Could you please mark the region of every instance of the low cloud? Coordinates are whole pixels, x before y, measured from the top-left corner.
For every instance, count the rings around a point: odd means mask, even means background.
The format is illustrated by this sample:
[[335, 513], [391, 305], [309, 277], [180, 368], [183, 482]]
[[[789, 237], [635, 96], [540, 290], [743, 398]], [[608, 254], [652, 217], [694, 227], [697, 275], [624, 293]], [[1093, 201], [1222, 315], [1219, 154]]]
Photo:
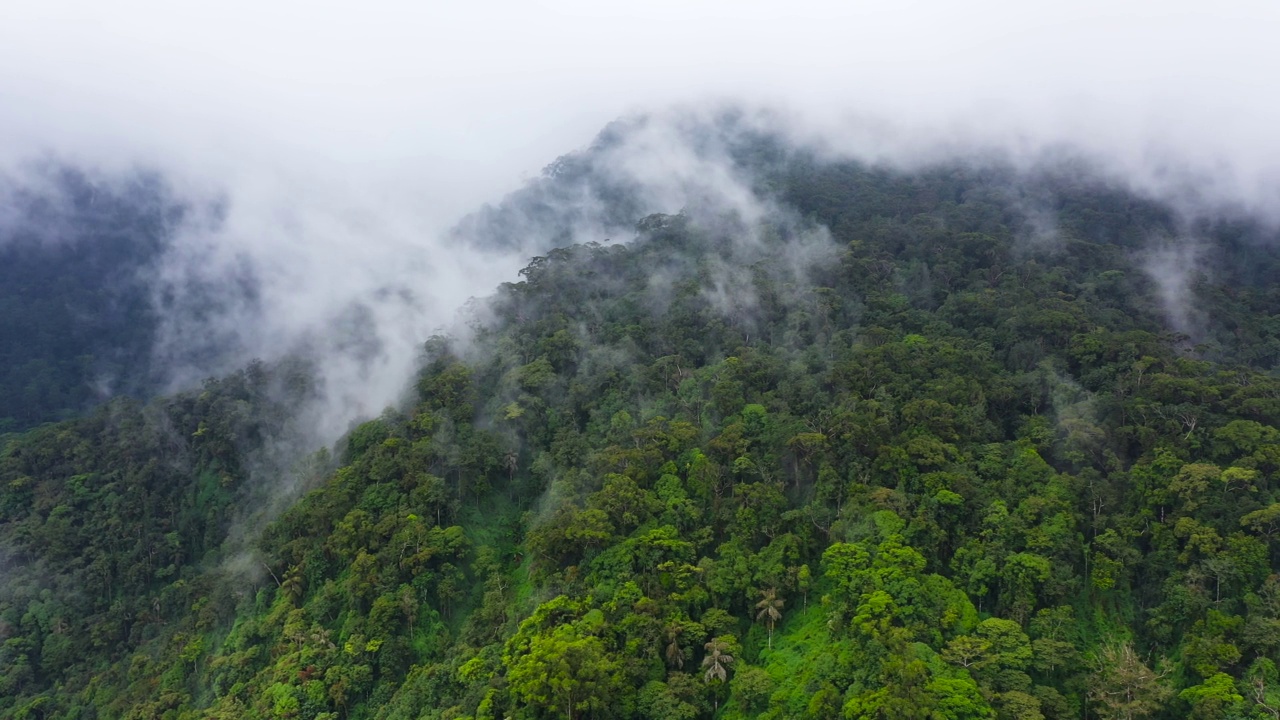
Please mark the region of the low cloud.
[[1146, 251], [1142, 268], [1155, 284], [1160, 305], [1170, 329], [1195, 341], [1203, 337], [1206, 319], [1199, 309], [1195, 294], [1195, 285], [1204, 275], [1206, 247], [1195, 241], [1184, 239], [1173, 241], [1157, 241], [1153, 247]]
[[[175, 388], [257, 357], [270, 360], [301, 352], [319, 361], [327, 407], [316, 414], [319, 438], [336, 438], [354, 418], [377, 413], [405, 389], [425, 337], [454, 325], [457, 307], [511, 279], [530, 256], [570, 242], [626, 240], [639, 216], [714, 208], [754, 228], [769, 210], [768, 193], [741, 174], [722, 135], [697, 133], [696, 126], [735, 103], [747, 108], [737, 131], [768, 128], [830, 155], [912, 168], [957, 155], [998, 157], [1018, 168], [1031, 167], [1064, 146], [1083, 152], [1115, 179], [1195, 213], [1228, 207], [1280, 219], [1280, 144], [1274, 137], [1280, 106], [1266, 91], [1280, 56], [1272, 41], [1280, 10], [1270, 2], [1170, 3], [1140, 9], [1097, 0], [1045, 8], [1000, 1], [882, 5], [835, 3], [652, 3], [617, 11], [579, 0], [537, 4], [494, 2], [444, 8], [378, 1], [360, 6], [284, 2], [267, 7], [236, 0], [199, 8], [134, 0], [111, 4], [54, 0], [6, 7], [0, 32], [0, 103], [12, 110], [0, 119], [0, 165], [17, 178], [31, 158], [48, 153], [91, 174], [119, 178], [140, 167], [156, 172], [191, 209], [148, 279], [164, 320], [155, 355]], [[1174, 323], [1194, 323], [1193, 313], [1178, 310], [1186, 252], [1155, 249], [1150, 264]], [[574, 148], [588, 148], [600, 126], [638, 111], [657, 119], [625, 121], [597, 139], [595, 153], [550, 166], [559, 183], [539, 182], [539, 168]], [[514, 191], [527, 203], [467, 213]], [[1047, 214], [1029, 226], [1047, 242], [1058, 231]], [[746, 296], [717, 300], [728, 309], [750, 306]], [[742, 286], [737, 278], [720, 278], [720, 288]]]

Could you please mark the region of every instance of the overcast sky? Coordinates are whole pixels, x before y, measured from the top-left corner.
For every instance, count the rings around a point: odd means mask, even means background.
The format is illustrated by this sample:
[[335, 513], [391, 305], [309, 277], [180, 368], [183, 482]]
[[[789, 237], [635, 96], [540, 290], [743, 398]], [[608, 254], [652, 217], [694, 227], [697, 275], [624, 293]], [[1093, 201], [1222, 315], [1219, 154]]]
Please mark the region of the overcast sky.
[[1176, 147], [1193, 162], [1230, 164], [1252, 182], [1280, 160], [1280, 106], [1273, 79], [1280, 63], [1280, 2], [997, 2], [750, 2], [390, 2], [261, 1], [7, 0], [0, 5], [0, 137], [9, 156], [40, 146], [107, 159], [138, 157], [191, 167], [220, 178], [271, 165], [304, 176], [326, 174], [430, 195], [434, 214], [451, 215], [514, 187], [557, 155], [586, 143], [603, 122], [629, 112], [718, 98], [781, 105], [809, 122], [838, 127], [848, 115], [874, 119], [883, 128], [995, 136], [1020, 143], [1073, 140], [1139, 158], [1158, 145]]

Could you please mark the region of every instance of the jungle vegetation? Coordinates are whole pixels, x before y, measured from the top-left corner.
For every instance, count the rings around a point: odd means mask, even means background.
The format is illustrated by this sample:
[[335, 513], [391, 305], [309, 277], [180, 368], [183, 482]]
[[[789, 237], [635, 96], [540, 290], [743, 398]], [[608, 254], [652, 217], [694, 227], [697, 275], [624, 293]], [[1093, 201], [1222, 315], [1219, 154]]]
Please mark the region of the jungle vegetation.
[[[1027, 172], [963, 162], [903, 171], [824, 157], [756, 136], [732, 148], [770, 208], [755, 220], [714, 205], [638, 219], [634, 241], [552, 248], [477, 307], [469, 336], [432, 339], [408, 402], [354, 428], [335, 450], [311, 456], [301, 494], [267, 526], [246, 537], [236, 519], [263, 491], [253, 460], [310, 390], [305, 366], [259, 366], [152, 403], [118, 399], [79, 417], [8, 438], [0, 458], [0, 718], [273, 718], [377, 720], [802, 718], [827, 719], [1280, 718], [1280, 254], [1275, 232], [1243, 216], [1194, 217], [1068, 164]], [[1157, 262], [1162, 248], [1195, 241], [1183, 267]]]

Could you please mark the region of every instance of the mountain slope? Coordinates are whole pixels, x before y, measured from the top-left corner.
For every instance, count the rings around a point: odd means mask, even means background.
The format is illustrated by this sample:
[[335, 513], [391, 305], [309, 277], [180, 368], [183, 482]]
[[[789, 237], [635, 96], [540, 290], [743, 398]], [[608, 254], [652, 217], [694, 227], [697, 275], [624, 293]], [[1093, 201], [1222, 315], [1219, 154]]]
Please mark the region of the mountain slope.
[[158, 322], [145, 273], [165, 247], [173, 227], [179, 223], [185, 211], [156, 176], [142, 174], [119, 181], [104, 182], [65, 166], [43, 165], [20, 184], [10, 182], [0, 197], [0, 430], [23, 429], [43, 422], [70, 417], [115, 394], [145, 394], [156, 391], [159, 380], [150, 368], [150, 354]]
[[[124, 610], [58, 609], [37, 592], [7, 591], [0, 601], [0, 717], [721, 718], [1255, 717], [1276, 706], [1280, 611], [1275, 522], [1280, 515], [1280, 414], [1275, 237], [1246, 219], [1197, 220], [1094, 177], [1052, 166], [1030, 173], [962, 163], [905, 173], [821, 157], [772, 137], [725, 140], [754, 199], [750, 206], [711, 197], [681, 213], [643, 217], [631, 242], [550, 249], [476, 311], [470, 338], [431, 341], [413, 404], [353, 430], [333, 471], [258, 538], [252, 559], [221, 551], [217, 535], [232, 526], [215, 515], [171, 575], [157, 575], [151, 552], [103, 551], [139, 577]], [[0, 484], [3, 546], [37, 554], [55, 576], [76, 572], [76, 540], [54, 545], [86, 486], [76, 456], [108, 473], [128, 464], [86, 433], [83, 443], [57, 443], [38, 433], [9, 443]], [[163, 551], [165, 519], [209, 508], [200, 461], [177, 467], [170, 504], [139, 515]], [[221, 410], [193, 407], [176, 437], [197, 448]], [[53, 457], [38, 478], [28, 457]]]

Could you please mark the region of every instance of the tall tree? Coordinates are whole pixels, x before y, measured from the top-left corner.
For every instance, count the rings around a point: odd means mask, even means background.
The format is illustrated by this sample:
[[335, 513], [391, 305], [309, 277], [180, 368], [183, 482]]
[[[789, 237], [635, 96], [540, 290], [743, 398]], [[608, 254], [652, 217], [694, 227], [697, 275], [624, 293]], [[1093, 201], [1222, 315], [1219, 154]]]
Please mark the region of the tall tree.
[[1154, 716], [1173, 693], [1165, 681], [1166, 671], [1157, 673], [1147, 666], [1128, 641], [1110, 643], [1099, 648], [1094, 659], [1094, 669], [1090, 677], [1088, 696], [1100, 718], [1104, 720], [1139, 720]]
[[782, 608], [785, 602], [782, 598], [778, 597], [776, 588], [771, 588], [761, 591], [762, 598], [755, 605], [757, 611], [756, 618], [757, 622], [765, 622], [768, 628], [768, 648], [772, 648], [772, 640], [775, 624], [782, 616]]
[[721, 638], [716, 638], [703, 645], [707, 653], [702, 662], [702, 667], [705, 668], [704, 681], [712, 687], [715, 708], [718, 713], [719, 697], [717, 690], [718, 686], [726, 682], [728, 677], [728, 666], [734, 662], [734, 657], [728, 653], [729, 645], [727, 641]]

